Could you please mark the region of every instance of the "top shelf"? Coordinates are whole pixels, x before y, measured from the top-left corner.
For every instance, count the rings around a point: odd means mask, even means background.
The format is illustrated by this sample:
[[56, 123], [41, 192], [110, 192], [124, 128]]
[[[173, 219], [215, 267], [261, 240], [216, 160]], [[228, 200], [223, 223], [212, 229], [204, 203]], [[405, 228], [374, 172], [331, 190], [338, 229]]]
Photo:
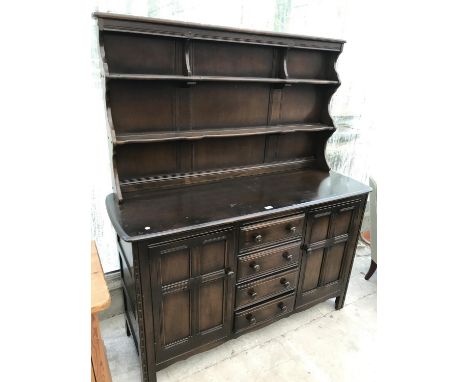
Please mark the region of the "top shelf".
[[172, 75], [141, 74], [140, 74], [112, 73], [105, 76], [109, 79], [134, 80], [178, 81], [195, 82], [252, 82], [286, 84], [305, 84], [328, 85], [340, 85], [339, 81], [316, 79], [304, 79], [290, 78], [286, 79], [274, 78], [250, 77], [239, 77], [217, 76], [194, 76]]
[[182, 39], [228, 42], [235, 43], [272, 46], [277, 46], [287, 48], [292, 47], [302, 49], [324, 50], [341, 52], [345, 41], [341, 40], [308, 36], [300, 35], [296, 35], [266, 31], [248, 30], [244, 30], [222, 26], [203, 25], [199, 24], [168, 20], [155, 19], [146, 17], [131, 16], [105, 13], [93, 13], [98, 20], [98, 24], [100, 31], [141, 35], [152, 35]]

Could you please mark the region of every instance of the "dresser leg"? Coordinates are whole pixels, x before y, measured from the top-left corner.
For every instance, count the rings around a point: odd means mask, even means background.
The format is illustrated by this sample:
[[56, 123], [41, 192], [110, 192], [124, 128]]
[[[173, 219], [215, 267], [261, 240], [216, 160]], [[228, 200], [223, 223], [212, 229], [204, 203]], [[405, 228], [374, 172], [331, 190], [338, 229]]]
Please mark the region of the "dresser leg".
[[344, 305], [345, 297], [345, 295], [339, 295], [341, 296], [337, 296], [335, 300], [335, 309], [338, 310], [342, 309]]
[[127, 321], [125, 318], [125, 322], [126, 332], [127, 337], [130, 337], [131, 336], [131, 332]]
[[377, 263], [372, 260], [371, 259], [371, 263], [368, 271], [366, 275], [365, 276], [365, 280], [369, 280], [372, 276], [377, 268]]

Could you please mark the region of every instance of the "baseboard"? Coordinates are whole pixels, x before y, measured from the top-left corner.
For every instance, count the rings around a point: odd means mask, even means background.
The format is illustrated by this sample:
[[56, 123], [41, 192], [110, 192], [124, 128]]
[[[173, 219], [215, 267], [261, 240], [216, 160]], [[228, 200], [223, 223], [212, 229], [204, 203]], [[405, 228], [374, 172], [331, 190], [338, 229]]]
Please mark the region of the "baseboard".
[[105, 278], [109, 291], [111, 298], [111, 303], [110, 307], [103, 311], [99, 313], [100, 320], [104, 320], [124, 313], [123, 293], [122, 288], [122, 283], [119, 270], [111, 272], [105, 274]]
[[122, 288], [122, 283], [119, 269], [105, 274], [105, 278], [109, 291], [111, 291], [117, 289]]

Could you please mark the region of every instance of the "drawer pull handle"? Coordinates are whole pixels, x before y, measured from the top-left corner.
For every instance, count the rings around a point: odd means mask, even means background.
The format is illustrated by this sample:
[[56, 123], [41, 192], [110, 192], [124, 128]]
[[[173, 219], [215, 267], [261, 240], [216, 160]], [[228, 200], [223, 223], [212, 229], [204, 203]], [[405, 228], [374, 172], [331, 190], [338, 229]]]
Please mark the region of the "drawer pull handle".
[[283, 258], [287, 261], [291, 261], [293, 257], [290, 253], [286, 252], [283, 253]]
[[248, 292], [249, 296], [253, 298], [255, 298], [257, 295], [257, 291], [256, 293], [254, 289], [250, 289]]
[[287, 310], [287, 306], [282, 302], [281, 302], [279, 303], [278, 304], [278, 308], [283, 312]]
[[263, 239], [261, 234], [259, 234], [254, 237], [255, 242], [259, 243], [262, 242]]
[[250, 325], [254, 324], [256, 323], [256, 319], [254, 315], [252, 314], [248, 314], [247, 313], [246, 318], [248, 321]]
[[260, 265], [258, 264], [254, 261], [253, 261], [248, 265], [256, 272], [258, 272], [260, 269]]
[[296, 233], [297, 229], [295, 226], [288, 226], [288, 228], [289, 232], [293, 234]]
[[290, 286], [290, 282], [288, 281], [284, 278], [283, 277], [280, 281], [281, 284], [286, 288], [288, 288]]
[[234, 275], [234, 271], [230, 268], [227, 268], [226, 271], [226, 275], [230, 277], [232, 277]]

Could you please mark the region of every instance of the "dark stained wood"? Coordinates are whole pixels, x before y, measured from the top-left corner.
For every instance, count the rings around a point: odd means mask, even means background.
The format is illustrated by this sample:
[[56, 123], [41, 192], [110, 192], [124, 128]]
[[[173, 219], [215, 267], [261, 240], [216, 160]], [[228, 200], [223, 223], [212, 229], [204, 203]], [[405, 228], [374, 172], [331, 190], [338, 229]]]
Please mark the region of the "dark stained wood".
[[190, 309], [191, 291], [187, 289], [184, 290], [168, 293], [162, 296], [162, 324], [163, 326], [160, 340], [165, 348], [174, 343], [180, 341], [187, 341], [191, 333], [190, 328]]
[[257, 326], [262, 323], [270, 321], [288, 313], [292, 311], [294, 306], [294, 294], [288, 294], [287, 296], [281, 297], [260, 305], [253, 308], [248, 308], [238, 312], [235, 314], [234, 325], [234, 330], [237, 332], [243, 331]]
[[319, 286], [319, 280], [322, 262], [325, 249], [323, 248], [317, 248], [319, 249], [312, 250], [305, 255], [302, 266], [304, 274], [300, 285], [300, 289], [303, 293], [311, 291]]
[[[175, 102], [176, 92], [177, 88], [171, 86], [168, 82], [158, 83], [156, 87], [151, 82], [133, 81], [109, 81], [107, 87], [109, 103], [112, 111], [112, 118], [115, 130], [119, 133], [138, 133], [154, 131], [169, 131], [174, 130], [175, 126], [174, 114], [175, 110]], [[155, 109], [159, 112], [154, 113]]]
[[323, 263], [321, 271], [321, 284], [324, 285], [338, 280], [341, 268], [342, 261], [344, 257], [345, 243], [340, 243], [328, 248], [326, 252], [325, 258], [322, 263]]
[[233, 43], [223, 43], [199, 40], [194, 42], [193, 51], [193, 70], [195, 75], [202, 76], [224, 76], [249, 77], [273, 77], [272, 66], [274, 51], [274, 47], [262, 46], [247, 46], [243, 44]]
[[179, 167], [181, 172], [173, 174], [161, 174], [154, 176], [147, 176], [122, 180], [120, 184], [126, 199], [132, 197], [133, 192], [140, 193], [157, 189], [171, 189], [234, 178], [257, 175], [279, 173], [301, 169], [310, 168], [313, 162], [320, 160], [314, 157], [300, 158], [288, 161], [265, 163], [262, 164], [232, 167], [221, 169], [194, 171], [190, 171], [193, 167], [193, 158], [189, 156], [188, 150], [181, 150], [177, 158]]
[[[177, 191], [171, 190], [155, 191], [127, 200], [120, 205], [114, 195], [109, 195], [106, 200], [109, 216], [120, 237], [127, 241], [155, 238], [202, 228], [214, 227], [223, 224], [270, 216], [274, 213], [286, 212], [360, 195], [369, 191], [369, 187], [337, 173], [327, 173], [310, 170], [248, 177], [192, 186]], [[271, 205], [273, 209], [264, 209]]]
[[161, 285], [167, 285], [176, 282], [186, 280], [190, 278], [190, 270], [191, 266], [190, 249], [185, 245], [181, 245], [164, 252], [164, 256], [161, 257], [160, 270], [161, 273], [160, 278]]
[[177, 73], [182, 74], [181, 67], [177, 67], [175, 57], [182, 41], [175, 41], [172, 39], [163, 37], [156, 39], [149, 36], [140, 36], [111, 32], [102, 33], [103, 44], [106, 48], [106, 59], [109, 71], [113, 73], [126, 73], [130, 74], [147, 73], [168, 74]]
[[243, 136], [284, 133], [297, 132], [301, 131], [314, 132], [324, 130], [335, 131], [334, 127], [320, 124], [295, 124], [291, 125], [285, 125], [246, 127], [227, 129], [200, 130], [194, 131], [186, 131], [167, 133], [157, 133], [121, 134], [116, 136], [115, 144], [119, 145], [131, 143], [142, 143], [163, 141], [176, 140], [196, 140], [204, 138]]
[[166, 244], [156, 245], [149, 244], [141, 245], [141, 249], [146, 253], [149, 258], [152, 276], [152, 287], [154, 315], [160, 318], [155, 321], [154, 329], [160, 340], [156, 357], [159, 362], [166, 361], [191, 349], [221, 338], [227, 337], [231, 330], [232, 314], [232, 306], [231, 301], [235, 279], [232, 271], [235, 267], [234, 246], [234, 238], [232, 230], [193, 237], [185, 238]]
[[373, 260], [371, 260], [371, 265], [370, 263], [369, 269], [365, 276], [365, 280], [369, 280], [375, 272], [377, 268], [377, 263]]
[[304, 79], [311, 78], [333, 80], [338, 80], [338, 78], [334, 68], [334, 62], [336, 62], [338, 54], [334, 52], [321, 52], [309, 50], [294, 49], [290, 49], [288, 53], [287, 62], [288, 70], [290, 77]]
[[300, 245], [300, 241], [293, 243], [275, 247], [272, 249], [266, 250], [245, 255], [238, 258], [237, 277], [237, 281], [243, 281], [247, 279], [280, 270], [286, 267], [297, 266], [299, 261], [301, 252]]
[[271, 220], [251, 225], [247, 225], [241, 228], [240, 233], [240, 250], [251, 248], [256, 246], [258, 247], [273, 242], [298, 238], [301, 236], [304, 222], [304, 215], [295, 215], [279, 219]]
[[[158, 81], [141, 81], [142, 78], [121, 80], [122, 76], [117, 79], [112, 78], [107, 81], [107, 96], [111, 110], [113, 127], [116, 136], [128, 134], [140, 134], [152, 132], [170, 133], [211, 129], [225, 129], [248, 126], [307, 125], [315, 124], [331, 126], [328, 113], [322, 114], [338, 85], [324, 87], [322, 82], [299, 83], [306, 81], [279, 80], [275, 82], [292, 84], [275, 92], [279, 92], [274, 107], [280, 111], [270, 115], [272, 108], [271, 87], [275, 84], [264, 81], [232, 81], [226, 78], [215, 81], [198, 81], [185, 77], [180, 77]], [[180, 80], [193, 83], [190, 88], [184, 88]]]
[[173, 363], [210, 348], [250, 330], [259, 328], [330, 298], [335, 298], [336, 310], [343, 307], [369, 187], [340, 174], [331, 172], [325, 157], [325, 147], [335, 128], [328, 111], [330, 99], [341, 84], [334, 66], [345, 42], [338, 40], [218, 27], [137, 17], [96, 13], [107, 108], [109, 142], [112, 149], [113, 193], [106, 198], [107, 212], [116, 231], [123, 288], [127, 335], [132, 335], [139, 355], [143, 382], [156, 382], [156, 372]]
[[244, 284], [236, 288], [236, 309], [253, 304], [266, 299], [295, 289], [297, 284], [298, 272], [297, 268], [292, 270], [281, 273]]
[[108, 13], [97, 12], [93, 14], [98, 20], [98, 25], [101, 31], [113, 31], [121, 33], [128, 33], [141, 35], [166, 36], [185, 39], [188, 38], [209, 41], [234, 42], [265, 46], [284, 46], [289, 47], [296, 46], [302, 49], [308, 49], [340, 52], [345, 41], [341, 40], [318, 37], [305, 36], [282, 33], [248, 30], [233, 28], [177, 21]]
[[280, 78], [252, 77], [238, 77], [216, 76], [203, 76], [189, 75], [185, 76], [181, 75], [167, 75], [135, 74], [131, 74], [127, 73], [123, 74], [114, 73], [106, 75], [106, 79], [137, 80], [147, 80], [156, 81], [154, 80], [167, 81], [202, 82], [255, 82], [264, 83], [287, 84], [303, 84], [326, 85], [340, 85], [339, 81], [335, 80], [309, 79], [291, 78], [284, 79]]
[[359, 233], [360, 222], [359, 217], [362, 211], [363, 202], [361, 198], [354, 201], [336, 204], [312, 210], [308, 215], [302, 264], [296, 303], [301, 306], [307, 304], [316, 299], [316, 290], [343, 280], [343, 275], [348, 271], [348, 266], [344, 260], [352, 257], [355, 249], [353, 242]]
[[[218, 169], [222, 168], [239, 167], [264, 163], [264, 156], [265, 136], [260, 135], [245, 137], [235, 137], [220, 139], [211, 139], [201, 140], [193, 143], [192, 150], [192, 154], [193, 162], [190, 171], [202, 171]], [[232, 150], [232, 147], [237, 147], [237, 150]]]
[[208, 83], [201, 83], [191, 88], [192, 103], [191, 126], [194, 130], [199, 129], [212, 128], [218, 126], [228, 127], [243, 126], [261, 126], [267, 124], [268, 108], [270, 87], [268, 84], [254, 83], [224, 84]]

